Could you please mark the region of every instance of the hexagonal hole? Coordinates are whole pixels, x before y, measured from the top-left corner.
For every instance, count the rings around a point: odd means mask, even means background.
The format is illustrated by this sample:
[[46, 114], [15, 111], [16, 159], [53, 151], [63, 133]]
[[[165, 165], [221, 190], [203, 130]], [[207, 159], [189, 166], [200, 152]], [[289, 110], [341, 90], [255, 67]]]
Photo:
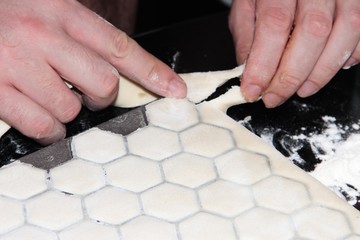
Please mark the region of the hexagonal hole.
[[194, 104], [185, 99], [163, 99], [160, 101], [156, 101], [146, 106], [147, 111], [146, 112], [150, 124], [164, 128], [172, 130], [179, 131], [183, 130], [199, 122], [199, 118]]
[[185, 151], [191, 153], [196, 154], [207, 157], [214, 157], [221, 154], [234, 147], [234, 141], [229, 131], [221, 128], [205, 124], [201, 124], [184, 131], [180, 134], [180, 138]]
[[145, 190], [162, 182], [163, 181], [160, 169], [159, 164], [150, 160], [144, 159], [134, 156], [130, 155], [115, 161], [105, 166], [105, 169], [107, 176], [108, 181], [111, 185], [125, 189], [136, 192], [140, 192]]
[[212, 160], [202, 157], [190, 154], [184, 153], [170, 158], [163, 162], [163, 167], [166, 179], [171, 182], [176, 183], [193, 188], [195, 188], [199, 186], [216, 178], [216, 174]]
[[22, 225], [25, 221], [24, 216], [23, 207], [21, 203], [13, 200], [2, 198], [0, 198], [0, 235], [4, 233], [8, 232]]
[[304, 184], [282, 177], [278, 176], [272, 176], [272, 177], [265, 179], [258, 183], [253, 186], [253, 190], [256, 201], [259, 205], [263, 207], [280, 211], [287, 213], [290, 213], [296, 210], [304, 207], [310, 204], [310, 200], [308, 192]]
[[83, 217], [81, 202], [79, 198], [51, 191], [49, 191], [34, 198], [30, 200], [26, 203], [27, 217], [28, 221], [33, 224], [47, 229], [54, 230], [60, 230], [77, 222], [81, 220]]
[[199, 195], [202, 207], [206, 210], [223, 216], [229, 217], [233, 217], [248, 209], [252, 208], [255, 205], [251, 190], [246, 187], [238, 185], [234, 183], [223, 181], [217, 181], [199, 190]]
[[177, 236], [176, 229], [175, 225], [158, 219], [146, 216], [141, 216], [123, 225], [120, 230], [124, 239], [129, 240], [155, 239], [158, 240], [178, 240]]
[[238, 149], [235, 150], [220, 156], [215, 160], [216, 166], [218, 170], [220, 177], [227, 180], [246, 185], [250, 185], [264, 178], [268, 177], [271, 173], [269, 164], [266, 157], [262, 156], [258, 154]]
[[75, 153], [74, 155], [80, 158], [84, 159], [98, 163], [104, 163], [109, 162], [118, 158], [126, 154], [126, 148], [124, 140], [122, 136], [108, 131], [104, 131], [97, 128], [93, 128], [89, 130], [72, 138], [72, 142], [73, 150]]
[[133, 133], [127, 137], [128, 142], [128, 146], [131, 153], [155, 160], [161, 160], [165, 158], [169, 157], [181, 151], [179, 140], [177, 134], [173, 132], [159, 128], [153, 127], [147, 127]]
[[232, 223], [230, 220], [225, 219], [206, 213], [201, 212], [194, 216], [180, 223], [179, 228], [182, 240], [200, 240], [198, 239], [215, 240], [220, 239], [233, 240], [237, 239]]
[[99, 239], [114, 240], [118, 240], [119, 238], [116, 228], [106, 225], [101, 224], [97, 224], [93, 222], [88, 221], [84, 221], [63, 231], [58, 234], [61, 240], [87, 239]]
[[81, 160], [72, 160], [60, 166], [50, 170], [50, 174], [52, 181], [53, 187], [66, 193], [75, 194], [87, 194], [91, 192], [95, 191], [101, 188], [105, 185], [105, 174], [101, 166], [97, 165]]
[[260, 208], [255, 208], [241, 215], [235, 219], [235, 227], [240, 239], [291, 239], [295, 235], [294, 231], [294, 227], [291, 220], [287, 215], [283, 214], [273, 211]]
[[46, 171], [33, 167], [33, 166], [18, 162], [13, 163], [0, 169], [0, 194], [17, 199], [23, 200], [29, 198], [46, 190], [47, 188], [46, 180], [47, 176]]
[[19, 239], [24, 240], [58, 240], [56, 233], [37, 227], [33, 226], [25, 225], [15, 230], [8, 233], [9, 234], [3, 235], [1, 236], [1, 240], [15, 240]]
[[132, 193], [125, 191], [112, 187], [107, 187], [92, 194], [85, 198], [85, 204], [86, 210], [90, 218], [94, 219], [94, 220], [110, 224], [120, 224], [129, 220], [139, 215], [140, 211], [139, 201], [136, 195]]
[[302, 237], [312, 239], [341, 239], [350, 234], [351, 232], [351, 228], [346, 217], [341, 213], [334, 210], [328, 209], [324, 207], [318, 206], [312, 206], [297, 213], [293, 216], [293, 220], [297, 230], [298, 234]]
[[199, 207], [196, 197], [195, 193], [191, 190], [171, 184], [166, 183], [160, 185], [145, 192], [141, 196], [144, 209], [146, 214], [170, 221], [177, 221], [186, 217], [198, 211]]

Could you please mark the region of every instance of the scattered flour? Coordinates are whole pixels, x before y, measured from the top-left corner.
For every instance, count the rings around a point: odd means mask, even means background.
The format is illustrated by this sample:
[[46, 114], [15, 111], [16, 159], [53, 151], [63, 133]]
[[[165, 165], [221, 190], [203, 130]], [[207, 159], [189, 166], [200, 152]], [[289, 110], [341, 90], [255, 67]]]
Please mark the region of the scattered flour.
[[323, 161], [316, 167], [314, 171], [309, 173], [325, 185], [332, 189], [340, 196], [345, 196], [349, 203], [353, 205], [357, 203], [359, 195], [360, 187], [360, 134], [352, 134], [346, 141], [338, 143], [336, 146], [336, 151], [324, 161]]
[[[302, 134], [288, 136], [281, 140], [289, 154], [288, 159], [301, 166], [308, 160], [302, 158], [299, 153], [306, 143], [310, 146], [312, 152], [318, 161], [318, 163], [314, 163], [315, 170], [309, 172], [312, 176], [321, 182], [341, 197], [345, 199], [352, 205], [359, 204], [360, 194], [360, 141], [359, 124], [355, 123], [349, 126], [344, 126], [336, 122], [336, 118], [329, 116], [323, 116], [324, 126], [322, 132], [317, 132], [307, 133], [305, 127], [301, 128]], [[261, 132], [260, 137], [270, 144], [274, 144], [273, 138], [277, 129], [265, 129]], [[249, 116], [240, 122], [242, 124], [251, 124], [251, 116]]]

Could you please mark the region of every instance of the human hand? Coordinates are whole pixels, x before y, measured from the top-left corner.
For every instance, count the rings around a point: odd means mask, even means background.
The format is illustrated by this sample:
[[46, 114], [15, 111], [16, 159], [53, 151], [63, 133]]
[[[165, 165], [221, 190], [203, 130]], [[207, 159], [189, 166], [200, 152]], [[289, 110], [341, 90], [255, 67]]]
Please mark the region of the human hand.
[[266, 106], [270, 108], [280, 105], [295, 93], [302, 97], [306, 97], [314, 94], [330, 81], [333, 76], [342, 68], [348, 68], [360, 62], [360, 0], [291, 0], [287, 1], [279, 0], [233, 0], [229, 21], [230, 30], [233, 34], [238, 63], [246, 61], [247, 65], [241, 81], [241, 88], [248, 101], [255, 101], [261, 96]]
[[[74, 119], [81, 109], [81, 102], [94, 110], [104, 108], [113, 102], [117, 94], [119, 72], [153, 92], [162, 96], [181, 97], [186, 96], [186, 87], [180, 77], [173, 72], [170, 68], [140, 47], [136, 42], [75, 0], [34, 0], [30, 1], [22, 0], [0, 0], [0, 118], [27, 136], [34, 139], [43, 144], [48, 144], [64, 138], [65, 134], [64, 124]], [[66, 86], [64, 79], [77, 88], [82, 94], [77, 94]]]

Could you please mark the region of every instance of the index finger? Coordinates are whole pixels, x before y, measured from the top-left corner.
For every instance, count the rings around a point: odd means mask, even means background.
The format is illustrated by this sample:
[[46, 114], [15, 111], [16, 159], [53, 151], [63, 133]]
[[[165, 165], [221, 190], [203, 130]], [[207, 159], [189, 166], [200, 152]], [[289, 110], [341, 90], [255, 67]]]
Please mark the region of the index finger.
[[141, 47], [132, 39], [123, 32], [110, 24], [93, 12], [85, 8], [79, 3], [75, 4], [65, 12], [64, 22], [66, 30], [73, 38], [99, 54], [107, 61], [119, 70], [123, 74], [132, 80], [140, 84], [149, 90], [155, 93], [163, 96], [176, 97], [181, 98], [186, 96], [186, 86], [182, 79], [165, 64], [146, 51]]

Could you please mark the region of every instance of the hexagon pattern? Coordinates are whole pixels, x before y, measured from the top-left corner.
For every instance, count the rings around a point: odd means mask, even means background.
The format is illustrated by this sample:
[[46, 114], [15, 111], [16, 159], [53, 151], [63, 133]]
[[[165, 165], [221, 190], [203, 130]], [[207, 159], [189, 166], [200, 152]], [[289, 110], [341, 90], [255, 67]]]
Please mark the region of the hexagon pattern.
[[[162, 99], [147, 106], [149, 125], [126, 136], [116, 134], [95, 128], [74, 137], [71, 144], [74, 158], [46, 172], [18, 161], [0, 169], [0, 240], [26, 239], [67, 240], [73, 239], [140, 240], [197, 240], [290, 239], [359, 239], [360, 233], [359, 213], [313, 179], [276, 153], [269, 151], [246, 130], [221, 112], [205, 104], [195, 105], [186, 100]], [[245, 142], [239, 147], [239, 134]]]

